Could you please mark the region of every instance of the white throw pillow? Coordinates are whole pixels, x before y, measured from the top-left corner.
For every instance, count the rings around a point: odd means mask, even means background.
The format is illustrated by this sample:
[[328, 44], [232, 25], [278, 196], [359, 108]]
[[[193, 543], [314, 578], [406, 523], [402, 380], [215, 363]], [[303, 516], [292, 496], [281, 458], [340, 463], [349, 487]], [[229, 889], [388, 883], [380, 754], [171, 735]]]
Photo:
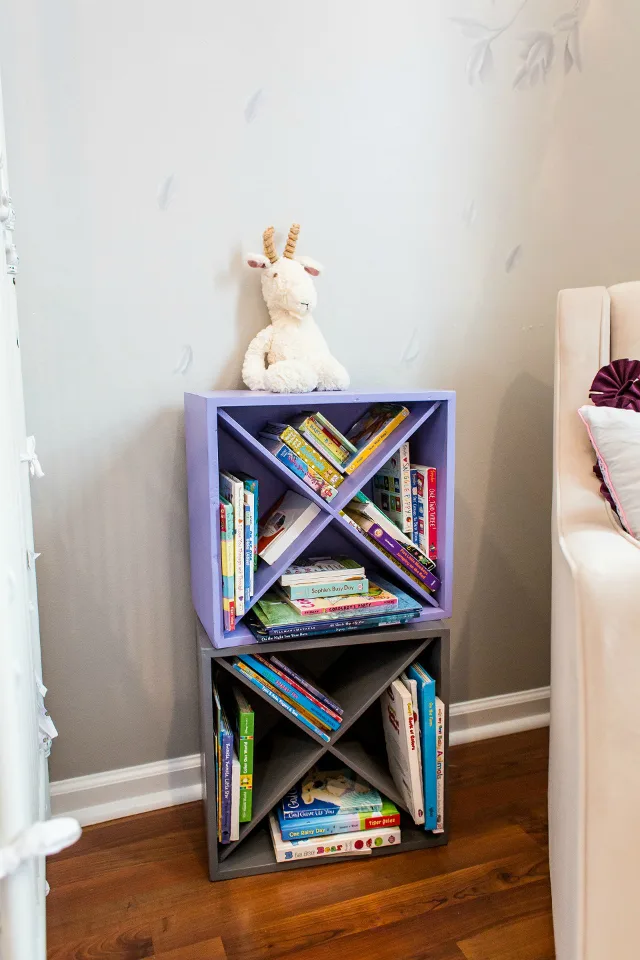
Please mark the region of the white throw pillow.
[[586, 426], [606, 484], [616, 505], [623, 526], [635, 539], [640, 539], [640, 413], [633, 410], [601, 406], [582, 406], [578, 412]]

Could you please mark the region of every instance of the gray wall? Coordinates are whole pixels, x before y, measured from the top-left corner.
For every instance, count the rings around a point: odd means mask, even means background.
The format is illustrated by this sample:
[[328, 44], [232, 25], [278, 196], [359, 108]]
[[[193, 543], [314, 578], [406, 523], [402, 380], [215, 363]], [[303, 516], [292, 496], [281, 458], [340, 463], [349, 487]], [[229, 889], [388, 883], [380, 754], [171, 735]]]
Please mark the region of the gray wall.
[[[575, 57], [579, 29], [584, 71], [570, 70], [555, 20], [574, 6], [567, 0], [531, 2], [491, 45], [491, 73], [485, 27], [506, 25], [512, 12], [508, 3], [368, 3], [329, 0], [320, 7], [287, 0], [258, 3], [61, 0], [0, 0], [0, 49], [11, 173], [22, 262], [19, 290], [29, 431], [35, 433], [47, 477], [33, 486], [45, 679], [59, 736], [50, 761], [54, 780], [197, 751], [195, 663], [190, 605], [181, 402], [183, 390], [237, 387], [244, 346], [266, 320], [256, 276], [242, 265], [241, 252], [258, 247], [264, 226], [302, 222], [300, 249], [325, 263], [316, 316], [359, 388], [455, 388], [459, 393], [456, 585], [453, 696], [462, 700], [540, 686], [548, 682], [552, 370], [554, 305], [557, 288], [637, 277], [639, 132], [626, 107], [637, 80], [635, 40], [640, 16], [633, 0], [593, 3], [569, 43]], [[531, 71], [514, 87], [524, 32], [552, 34], [556, 56], [543, 85]], [[449, 16], [478, 18], [476, 25], [453, 22]]]

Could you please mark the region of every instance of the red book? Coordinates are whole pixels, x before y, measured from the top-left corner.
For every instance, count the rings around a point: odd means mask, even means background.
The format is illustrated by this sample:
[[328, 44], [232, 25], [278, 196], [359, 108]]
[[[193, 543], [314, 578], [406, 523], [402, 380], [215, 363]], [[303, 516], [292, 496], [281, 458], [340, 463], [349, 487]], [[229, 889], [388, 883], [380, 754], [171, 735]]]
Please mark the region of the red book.
[[426, 495], [428, 522], [427, 529], [428, 537], [427, 535], [428, 556], [435, 561], [438, 554], [437, 515], [436, 468], [429, 468], [427, 471], [427, 488]]

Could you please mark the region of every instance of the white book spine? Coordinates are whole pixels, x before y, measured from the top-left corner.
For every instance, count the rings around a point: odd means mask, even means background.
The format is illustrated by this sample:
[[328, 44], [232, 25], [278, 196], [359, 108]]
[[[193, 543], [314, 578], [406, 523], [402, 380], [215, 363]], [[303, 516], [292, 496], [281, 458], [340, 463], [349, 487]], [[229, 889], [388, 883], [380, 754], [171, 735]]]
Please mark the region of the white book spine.
[[413, 716], [413, 707], [409, 691], [400, 680], [395, 680], [386, 690], [381, 699], [382, 717], [390, 771], [397, 787], [402, 794], [406, 804], [413, 817], [416, 824], [424, 824], [424, 802]]
[[432, 833], [440, 833], [444, 832], [444, 759], [445, 737], [445, 709], [443, 701], [436, 696], [436, 795], [437, 799], [436, 820], [437, 826]]
[[403, 531], [410, 538], [412, 534], [412, 507], [411, 484], [411, 477], [410, 454], [409, 443], [405, 442], [399, 450], [401, 490], [402, 509]]
[[[245, 527], [245, 538], [249, 537], [251, 548], [251, 558], [249, 568], [249, 575], [248, 596], [253, 597], [254, 591], [254, 558], [257, 545], [254, 541], [253, 533], [255, 529], [255, 497], [252, 491], [245, 490], [244, 495], [244, 501], [246, 506], [248, 506], [249, 523]], [[247, 594], [247, 585], [245, 582], [245, 598]]]
[[239, 817], [240, 795], [240, 764], [235, 750], [233, 754], [232, 767], [231, 796], [231, 819], [230, 842], [239, 840]]

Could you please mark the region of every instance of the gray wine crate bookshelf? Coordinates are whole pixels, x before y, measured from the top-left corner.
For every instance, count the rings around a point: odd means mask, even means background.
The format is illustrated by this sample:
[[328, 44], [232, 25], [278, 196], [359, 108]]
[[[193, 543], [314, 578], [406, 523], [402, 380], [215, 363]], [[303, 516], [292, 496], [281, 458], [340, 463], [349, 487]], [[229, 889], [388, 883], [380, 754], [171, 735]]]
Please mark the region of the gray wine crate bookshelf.
[[[329, 394], [318, 393], [288, 397], [239, 391], [185, 395], [192, 589], [197, 620], [201, 745], [210, 880], [216, 881], [301, 867], [324, 867], [351, 857], [325, 857], [276, 863], [266, 818], [282, 797], [323, 756], [354, 769], [402, 810], [401, 844], [375, 849], [363, 860], [447, 844], [449, 820], [448, 737], [449, 720], [449, 629], [444, 618], [450, 616], [453, 564], [454, 419], [455, 394], [448, 392]], [[349, 553], [373, 571], [377, 569], [423, 603], [422, 616], [408, 625], [254, 646], [255, 640], [241, 620], [235, 632], [224, 631], [221, 614], [218, 469], [241, 469], [258, 479], [266, 495], [259, 512], [264, 514], [286, 489], [294, 489], [318, 503], [323, 510], [274, 568], [261, 562], [253, 604], [298, 554]], [[374, 547], [342, 521], [339, 508], [359, 489], [370, 492], [374, 472], [408, 438], [413, 461], [436, 466], [438, 473], [438, 537], [443, 550], [438, 565], [442, 586], [435, 598], [427, 594], [381, 557]], [[437, 835], [414, 824], [388, 770], [379, 698], [390, 682], [417, 658], [435, 679], [438, 695], [445, 703], [445, 831]], [[380, 401], [404, 403], [411, 412], [405, 425], [350, 477], [339, 504], [326, 504], [256, 442], [261, 421], [285, 420], [302, 410], [319, 409], [344, 430], [370, 406]], [[222, 687], [229, 681], [245, 686], [256, 715], [252, 821], [240, 825], [239, 840], [225, 845], [218, 844], [212, 684], [214, 674]], [[257, 650], [294, 652], [297, 659], [343, 707], [343, 722], [327, 744], [232, 668], [230, 658]]]

